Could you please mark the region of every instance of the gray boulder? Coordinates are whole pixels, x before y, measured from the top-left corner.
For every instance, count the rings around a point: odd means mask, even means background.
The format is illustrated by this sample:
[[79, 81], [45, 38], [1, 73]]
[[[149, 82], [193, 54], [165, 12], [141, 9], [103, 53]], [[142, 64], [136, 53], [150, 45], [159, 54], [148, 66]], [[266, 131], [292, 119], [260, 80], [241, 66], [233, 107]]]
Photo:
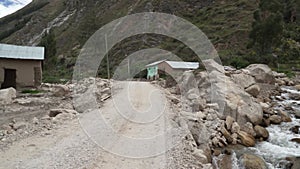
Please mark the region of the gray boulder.
[[215, 70], [216, 71], [220, 72], [224, 74], [225, 72], [225, 71], [224, 67], [212, 59], [206, 59], [208, 60], [204, 60], [202, 61], [206, 69], [210, 72]]
[[11, 88], [4, 89], [0, 90], [0, 105], [10, 104], [12, 103], [14, 98], [16, 98], [16, 91], [15, 89], [11, 87]]
[[249, 87], [254, 84], [255, 84], [255, 79], [251, 76], [247, 74], [241, 73], [239, 74], [233, 74], [231, 75], [231, 79], [237, 84], [239, 85], [244, 89]]
[[275, 78], [272, 71], [269, 67], [268, 65], [262, 64], [251, 64], [245, 69], [249, 70], [251, 76], [255, 77], [256, 82], [261, 83], [275, 84]]

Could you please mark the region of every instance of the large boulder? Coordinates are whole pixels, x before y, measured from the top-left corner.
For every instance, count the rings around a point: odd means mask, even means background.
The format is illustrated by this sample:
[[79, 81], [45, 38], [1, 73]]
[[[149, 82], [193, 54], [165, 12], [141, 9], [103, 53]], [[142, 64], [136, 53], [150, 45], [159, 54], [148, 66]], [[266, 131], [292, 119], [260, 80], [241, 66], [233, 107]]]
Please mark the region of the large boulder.
[[206, 98], [212, 100], [207, 100], [209, 101], [218, 103], [220, 108], [219, 111], [221, 113], [225, 116], [230, 116], [234, 118], [236, 122], [241, 125], [246, 124], [246, 122], [250, 122], [256, 125], [261, 123], [263, 117], [263, 113], [262, 108], [253, 98], [236, 84], [228, 77], [221, 73], [217, 71], [213, 71], [209, 74], [211, 85], [207, 90], [208, 92]]
[[224, 74], [225, 72], [225, 71], [224, 67], [212, 59], [206, 59], [208, 60], [204, 60], [202, 61], [205, 67], [209, 72], [214, 70], [220, 72]]
[[16, 98], [16, 91], [15, 89], [11, 87], [11, 88], [4, 89], [0, 90], [0, 105], [10, 104], [12, 103], [14, 98]]
[[249, 87], [255, 84], [255, 79], [251, 76], [247, 74], [241, 73], [239, 74], [233, 74], [231, 75], [231, 79], [237, 84], [239, 85], [244, 89]]
[[245, 169], [267, 169], [267, 166], [265, 162], [262, 158], [255, 155], [249, 154], [244, 154], [241, 158], [242, 163]]
[[187, 71], [183, 73], [183, 74], [180, 78], [181, 83], [180, 85], [180, 89], [183, 95], [187, 94], [191, 89], [195, 89], [197, 87], [196, 82], [194, 75], [192, 71]]
[[249, 70], [251, 76], [255, 77], [256, 82], [261, 83], [275, 84], [275, 78], [272, 71], [269, 67], [268, 65], [262, 64], [251, 64], [245, 69]]
[[194, 77], [192, 72], [188, 71], [184, 73], [179, 82], [182, 93], [185, 96], [191, 89], [195, 89], [198, 91], [197, 95], [200, 98], [205, 99], [207, 103], [218, 103], [218, 110], [220, 117], [225, 119], [227, 116], [231, 116], [241, 127], [248, 122], [250, 122], [255, 125], [261, 124], [263, 117], [263, 113], [261, 105], [257, 103], [251, 95], [244, 91], [244, 88], [232, 81], [232, 79], [224, 74], [224, 68], [212, 59], [203, 61], [204, 64], [209, 71], [197, 73]]

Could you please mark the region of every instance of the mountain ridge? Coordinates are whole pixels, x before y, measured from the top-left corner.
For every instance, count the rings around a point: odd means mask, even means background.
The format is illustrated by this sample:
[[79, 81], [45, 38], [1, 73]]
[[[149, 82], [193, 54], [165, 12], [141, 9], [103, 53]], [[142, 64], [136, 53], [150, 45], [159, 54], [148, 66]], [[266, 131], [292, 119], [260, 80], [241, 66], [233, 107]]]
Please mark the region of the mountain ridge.
[[[104, 25], [118, 18], [131, 14], [150, 11], [168, 13], [181, 17], [189, 21], [201, 29], [213, 43], [223, 61], [225, 62], [234, 56], [244, 55], [250, 51], [247, 49], [253, 18], [253, 14], [258, 7], [258, 1], [236, 0], [238, 1], [212, 0], [187, 0], [183, 2], [178, 0], [88, 0], [84, 1], [76, 0], [32, 0], [34, 1], [16, 13], [0, 19], [0, 27], [0, 42], [5, 43], [21, 45], [41, 45], [41, 43], [51, 33], [53, 37], [49, 38], [55, 41], [55, 52], [54, 56], [46, 56], [45, 67], [45, 74], [61, 78], [70, 78], [72, 73], [72, 68], [81, 49], [85, 42], [93, 33]], [[125, 54], [129, 54], [138, 50], [150, 47], [159, 47], [173, 52], [187, 61], [195, 61], [196, 59], [192, 51], [183, 44], [173, 39], [150, 34], [145, 36], [140, 35], [135, 37], [130, 38], [115, 46], [110, 52], [112, 69], [116, 67]], [[105, 72], [99, 76], [105, 76], [106, 69], [104, 63], [101, 71]]]

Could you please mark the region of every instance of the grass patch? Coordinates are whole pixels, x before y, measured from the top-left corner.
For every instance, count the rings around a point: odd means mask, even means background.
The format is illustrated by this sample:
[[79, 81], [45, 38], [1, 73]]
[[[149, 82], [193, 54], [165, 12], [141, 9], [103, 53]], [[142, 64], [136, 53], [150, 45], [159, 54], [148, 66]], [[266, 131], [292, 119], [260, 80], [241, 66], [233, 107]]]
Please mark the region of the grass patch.
[[21, 93], [26, 94], [37, 94], [45, 92], [44, 91], [33, 89], [24, 89], [26, 90], [22, 90]]

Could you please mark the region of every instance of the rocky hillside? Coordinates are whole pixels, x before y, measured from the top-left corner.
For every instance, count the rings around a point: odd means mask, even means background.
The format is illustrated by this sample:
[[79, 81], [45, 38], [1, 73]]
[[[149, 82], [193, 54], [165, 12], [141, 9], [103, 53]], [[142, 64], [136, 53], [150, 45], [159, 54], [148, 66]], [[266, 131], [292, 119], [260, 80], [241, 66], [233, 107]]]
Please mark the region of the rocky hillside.
[[[80, 49], [86, 41], [93, 33], [104, 25], [115, 19], [129, 14], [148, 11], [163, 12], [177, 15], [188, 20], [200, 28], [209, 38], [214, 44], [224, 61], [227, 61], [230, 57], [244, 54], [248, 52], [247, 47], [253, 19], [253, 13], [258, 7], [260, 1], [235, 0], [203, 0], [199, 1], [195, 0], [184, 0], [186, 1], [172, 0], [87, 0], [83, 1], [77, 0], [33, 0], [33, 2], [19, 11], [0, 20], [0, 42], [21, 45], [42, 45], [47, 46], [45, 68], [45, 80], [52, 81], [57, 77], [62, 78], [70, 78], [71, 72]], [[120, 62], [124, 56], [140, 49], [151, 47], [159, 47], [172, 51], [184, 59], [189, 61], [194, 60], [192, 51], [184, 45], [179, 42], [164, 37], [160, 37], [156, 35], [144, 35], [130, 38], [115, 46], [110, 53], [112, 68]], [[106, 75], [104, 66], [100, 66], [103, 67], [102, 76]], [[46, 75], [51, 74], [51, 76]]]

